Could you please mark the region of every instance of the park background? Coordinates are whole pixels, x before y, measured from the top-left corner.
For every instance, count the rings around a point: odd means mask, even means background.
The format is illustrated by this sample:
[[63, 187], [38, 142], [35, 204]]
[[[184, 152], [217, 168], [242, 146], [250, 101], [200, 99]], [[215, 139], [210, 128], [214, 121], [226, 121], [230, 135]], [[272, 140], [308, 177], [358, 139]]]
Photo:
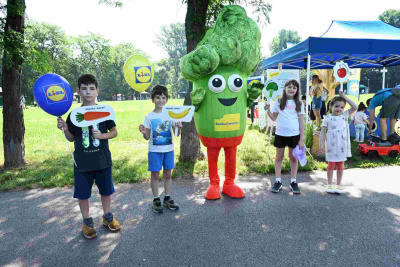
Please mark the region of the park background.
[[[189, 83], [182, 77], [179, 65], [179, 59], [188, 52], [185, 29], [181, 14], [176, 16], [177, 22], [161, 25], [150, 41], [162, 50], [167, 57], [154, 56], [154, 47], [146, 44], [137, 45], [135, 40], [150, 39], [139, 33], [139, 28], [150, 28], [150, 22], [134, 23], [135, 28], [125, 23], [118, 29], [110, 29], [116, 32], [123, 32], [132, 39], [117, 43], [101, 34], [88, 31], [74, 35], [67, 34], [62, 26], [53, 24], [37, 14], [48, 14], [48, 18], [64, 16], [58, 12], [48, 12], [49, 2], [41, 5], [34, 1], [26, 0], [27, 12], [25, 24], [24, 47], [21, 51], [21, 55], [24, 59], [22, 66], [22, 94], [26, 99], [29, 109], [23, 110], [25, 134], [25, 166], [0, 172], [0, 189], [60, 186], [73, 185], [73, 163], [61, 132], [56, 127], [56, 118], [33, 106], [33, 85], [37, 78], [46, 73], [56, 73], [66, 78], [75, 89], [77, 78], [83, 73], [92, 73], [98, 78], [100, 86], [99, 103], [111, 105], [116, 112], [119, 136], [109, 142], [114, 162], [114, 178], [116, 182], [136, 182], [148, 179], [147, 164], [147, 143], [137, 130], [141, 120], [139, 95], [125, 82], [121, 68], [131, 54], [141, 54], [152, 59], [155, 70], [155, 79], [148, 92], [157, 84], [166, 85], [171, 95], [170, 105], [181, 105], [189, 90]], [[307, 28], [318, 32], [299, 34], [296, 23], [302, 16], [286, 18], [293, 28], [281, 28], [272, 19], [274, 12], [278, 12], [282, 18], [290, 13], [274, 0], [269, 10], [267, 1], [261, 1], [266, 9], [259, 23], [262, 28], [263, 36], [269, 36], [268, 40], [263, 39], [263, 58], [273, 55], [293, 44], [297, 44], [311, 35], [317, 36], [322, 34], [321, 25], [309, 22]], [[272, 146], [267, 156], [269, 136], [248, 122], [248, 128], [242, 143], [239, 147], [237, 170], [238, 175], [274, 173], [273, 161], [275, 152]], [[175, 147], [177, 166], [173, 177], [207, 176], [207, 160], [201, 157], [193, 164], [180, 163], [178, 159], [180, 154], [180, 138], [175, 138]], [[392, 9], [397, 7], [394, 1], [383, 1], [367, 19], [374, 20], [379, 19], [400, 28], [400, 10]], [[380, 165], [398, 165], [399, 159], [382, 158], [371, 161], [360, 156], [353, 143], [353, 157], [346, 163], [348, 167], [372, 167]], [[368, 88], [369, 93], [373, 93], [382, 88], [380, 67], [361, 70], [361, 84]], [[231, 3], [240, 4], [248, 9], [248, 15], [257, 18], [251, 12], [257, 8], [251, 5], [252, 1], [210, 1], [216, 6], [210, 6], [206, 28], [211, 26], [220, 5]], [[389, 67], [386, 76], [386, 87], [393, 87], [400, 82], [400, 67]], [[86, 13], [79, 9], [73, 23], [81, 21], [82, 28], [95, 26], [89, 23], [82, 23], [93, 14], [101, 19], [102, 15], [88, 9]], [[327, 169], [323, 159], [308, 157], [309, 163], [299, 170]], [[110, 7], [99, 5], [103, 11], [107, 9], [110, 14], [118, 10], [127, 10], [141, 7], [137, 1], [126, 1], [121, 8]], [[150, 112], [153, 106], [150, 100], [143, 100], [144, 114]], [[306, 90], [306, 72], [301, 70], [302, 95]], [[367, 6], [359, 2], [360, 10], [353, 10], [354, 16], [347, 15], [347, 19], [356, 17]], [[0, 59], [3, 65], [7, 64], [3, 59], [3, 34], [1, 34]], [[343, 18], [343, 14], [336, 11], [329, 13], [331, 19]], [[0, 164], [4, 163], [4, 144], [0, 144]], [[179, 10], [185, 10], [187, 1], [173, 1], [175, 5], [180, 2]], [[261, 61], [253, 76], [262, 75], [262, 65]], [[90, 1], [93, 10], [97, 10], [99, 1]], [[219, 164], [222, 171], [224, 162], [224, 156], [221, 152]], [[279, 27], [274, 36], [267, 30], [271, 28]], [[308, 1], [312, 4], [303, 10], [308, 10], [314, 8], [315, 1]], [[283, 172], [290, 168], [286, 157]], [[361, 95], [360, 101], [364, 101], [372, 95]], [[117, 1], [100, 1], [115, 5]], [[35, 13], [39, 5], [42, 9], [41, 13]], [[3, 31], [5, 21], [3, 17], [1, 27]], [[0, 128], [7, 127], [1, 120]], [[155, 1], [147, 1], [151, 4], [162, 3]], [[2, 0], [0, 6], [4, 7], [6, 1]], [[316, 12], [319, 17], [326, 12]], [[28, 13], [31, 6], [32, 18]], [[120, 97], [122, 101], [113, 101]], [[72, 108], [80, 105], [75, 103]], [[110, 18], [104, 18], [110, 23]], [[327, 30], [328, 24], [322, 30]]]

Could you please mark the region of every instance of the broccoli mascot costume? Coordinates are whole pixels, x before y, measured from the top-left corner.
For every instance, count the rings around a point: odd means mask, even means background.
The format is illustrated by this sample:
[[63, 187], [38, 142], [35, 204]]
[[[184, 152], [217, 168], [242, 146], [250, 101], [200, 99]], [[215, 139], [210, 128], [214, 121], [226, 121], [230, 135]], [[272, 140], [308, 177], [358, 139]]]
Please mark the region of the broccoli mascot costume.
[[196, 109], [194, 115], [195, 124], [200, 140], [207, 149], [210, 184], [205, 195], [206, 199], [217, 199], [221, 197], [217, 164], [220, 149], [225, 148], [225, 180], [222, 192], [233, 198], [244, 198], [244, 193], [241, 188], [234, 184], [236, 169], [236, 160], [237, 146], [241, 143], [246, 126], [246, 110], [260, 94], [263, 87], [262, 83], [254, 83], [248, 89], [246, 83], [248, 77], [253, 73], [260, 60], [260, 44], [261, 34], [258, 26], [253, 20], [247, 17], [245, 9], [239, 6], [225, 6], [216, 20], [214, 27], [210, 29], [199, 43], [196, 49], [181, 59], [181, 69], [183, 75], [186, 79], [195, 82], [191, 96], [192, 102]]

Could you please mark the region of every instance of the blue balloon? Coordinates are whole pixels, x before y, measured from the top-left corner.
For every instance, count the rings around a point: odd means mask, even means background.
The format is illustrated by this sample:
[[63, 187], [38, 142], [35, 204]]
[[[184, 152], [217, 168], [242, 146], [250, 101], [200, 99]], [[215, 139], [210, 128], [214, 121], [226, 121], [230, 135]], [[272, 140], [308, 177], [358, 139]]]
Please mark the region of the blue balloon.
[[72, 104], [73, 98], [73, 92], [72, 88], [65, 78], [56, 74], [50, 73], [41, 76], [37, 80], [34, 85], [34, 95], [38, 105], [46, 112], [52, 115], [57, 116], [61, 116], [65, 114], [70, 108]]

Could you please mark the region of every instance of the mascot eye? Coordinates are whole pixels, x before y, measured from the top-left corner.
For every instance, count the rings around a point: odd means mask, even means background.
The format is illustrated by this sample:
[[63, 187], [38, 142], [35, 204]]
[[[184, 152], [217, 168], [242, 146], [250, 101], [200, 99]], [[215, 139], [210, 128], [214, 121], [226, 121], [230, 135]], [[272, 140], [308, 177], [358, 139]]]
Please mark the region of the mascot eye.
[[208, 83], [208, 87], [209, 85], [210, 90], [216, 93], [220, 93], [221, 92], [225, 89], [226, 83], [226, 82], [223, 76], [221, 75], [214, 75], [209, 79]]
[[230, 76], [228, 80], [228, 85], [231, 91], [234, 92], [239, 92], [243, 86], [243, 81], [241, 77], [237, 74], [234, 74]]

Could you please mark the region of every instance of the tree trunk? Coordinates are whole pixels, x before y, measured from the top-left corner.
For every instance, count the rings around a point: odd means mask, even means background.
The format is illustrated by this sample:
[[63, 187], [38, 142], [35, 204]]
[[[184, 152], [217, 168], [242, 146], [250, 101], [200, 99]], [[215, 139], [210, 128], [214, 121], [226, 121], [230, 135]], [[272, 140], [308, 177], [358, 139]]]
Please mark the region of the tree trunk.
[[[3, 134], [4, 156], [4, 169], [10, 169], [19, 167], [25, 165], [25, 152], [24, 139], [25, 129], [23, 116], [22, 97], [22, 56], [16, 52], [21, 50], [23, 45], [25, 0], [7, 0], [7, 14], [4, 35], [3, 79], [3, 95], [4, 99], [3, 108]], [[21, 38], [16, 38], [17, 35]]]
[[[209, 3], [209, 0], [188, 0], [187, 12], [185, 20], [185, 30], [187, 42], [187, 53], [189, 53], [195, 49], [200, 40], [205, 34], [206, 16]], [[184, 123], [182, 131], [180, 154], [180, 162], [194, 162], [198, 158], [200, 151], [200, 143], [193, 119], [190, 123]], [[193, 86], [192, 82], [189, 82], [189, 91], [186, 95], [184, 102], [184, 105], [191, 105], [192, 103], [190, 96]]]

